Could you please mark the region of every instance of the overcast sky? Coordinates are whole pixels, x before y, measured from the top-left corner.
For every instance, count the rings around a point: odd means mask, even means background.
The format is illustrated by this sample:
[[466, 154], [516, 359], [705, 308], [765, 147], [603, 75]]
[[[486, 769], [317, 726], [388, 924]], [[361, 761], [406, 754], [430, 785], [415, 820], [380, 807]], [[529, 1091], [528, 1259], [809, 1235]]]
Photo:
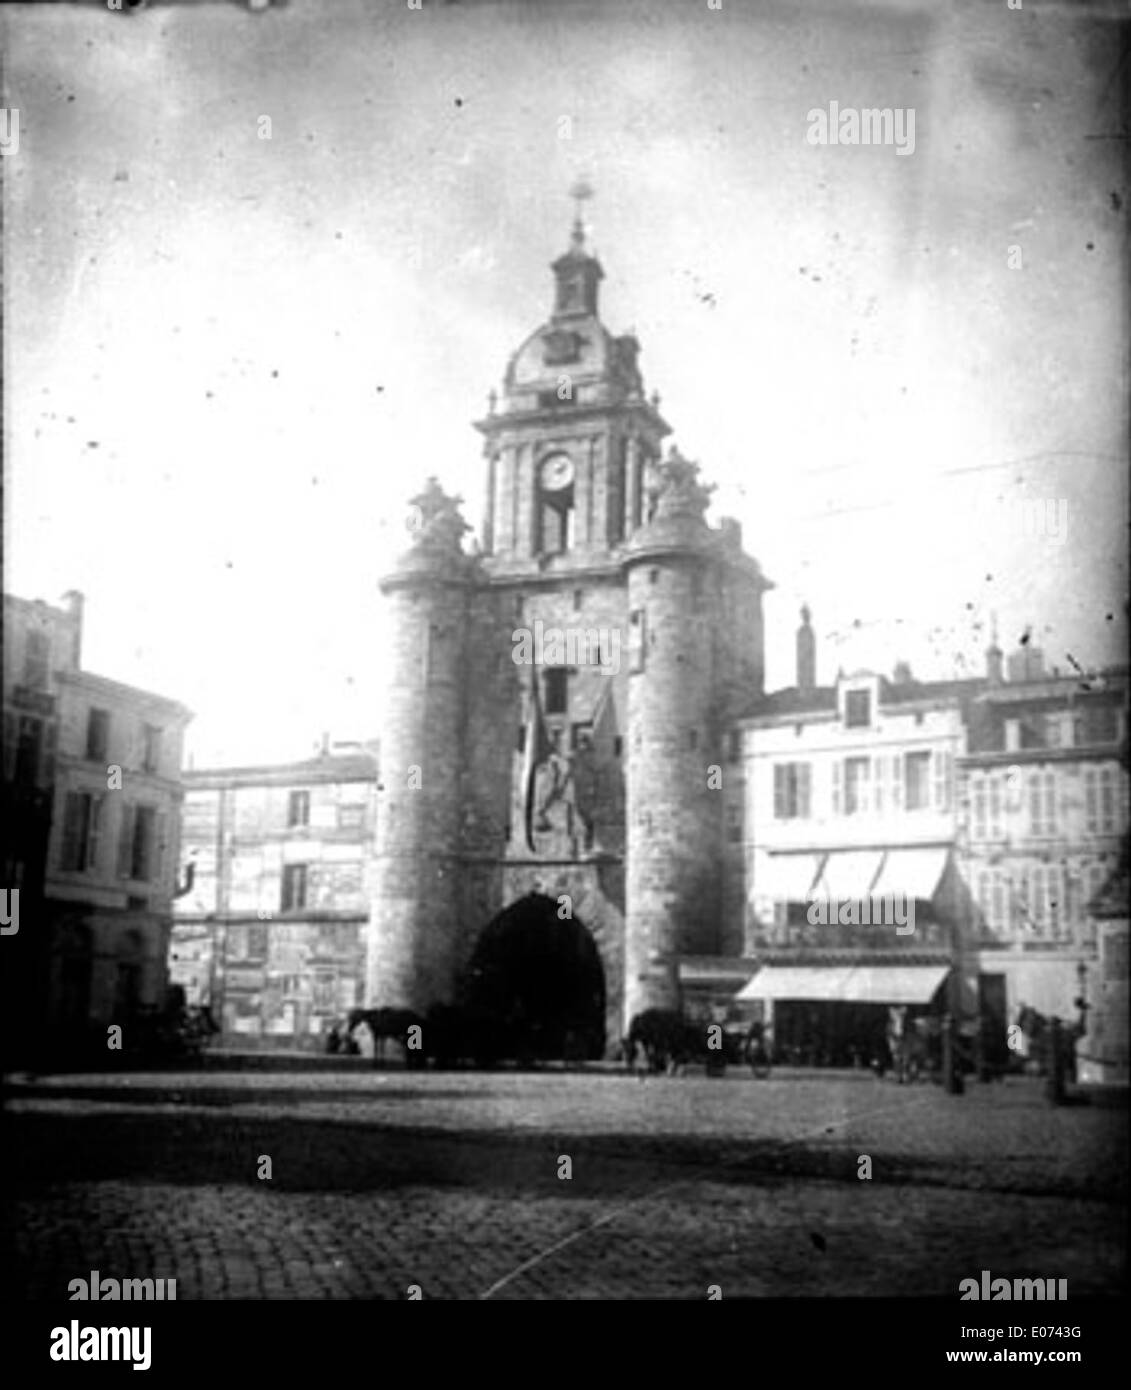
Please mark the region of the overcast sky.
[[[754, 3], [428, 3], [418, 12], [397, 0], [292, 0], [285, 10], [250, 13], [235, 4], [157, 6], [129, 15], [94, 6], [4, 6], [5, 105], [20, 110], [20, 148], [4, 158], [6, 386], [5, 588], [30, 598], [87, 593], [86, 666], [175, 697], [197, 711], [190, 738], [197, 764], [307, 754], [323, 728], [344, 739], [379, 733], [383, 619], [375, 582], [405, 539], [404, 502], [429, 472], [465, 497], [467, 519], [479, 526], [484, 478], [477, 419], [511, 352], [550, 312], [550, 261], [567, 246], [573, 179], [590, 179], [590, 239], [603, 260], [602, 318], [613, 333], [636, 330], [648, 390], [657, 389], [679, 445], [718, 486], [712, 516], [733, 515], [776, 588], [767, 598], [769, 685], [791, 684], [798, 606], [810, 602], [819, 639], [819, 675], [906, 658], [924, 678], [978, 670], [993, 612], [1006, 648], [1030, 625], [1054, 664], [1118, 661], [1126, 644], [1127, 541], [1126, 156], [1126, 33], [1114, 5]], [[915, 112], [915, 149], [809, 144], [810, 110], [891, 107]], [[1051, 499], [1066, 537], [1026, 535], [1019, 502]]]

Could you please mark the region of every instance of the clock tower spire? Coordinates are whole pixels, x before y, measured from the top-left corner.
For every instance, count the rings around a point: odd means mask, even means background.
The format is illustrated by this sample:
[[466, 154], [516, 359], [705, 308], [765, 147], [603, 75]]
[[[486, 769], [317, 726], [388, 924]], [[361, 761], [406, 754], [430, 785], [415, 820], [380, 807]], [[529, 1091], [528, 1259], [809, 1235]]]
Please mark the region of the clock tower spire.
[[576, 181], [569, 192], [575, 203], [575, 214], [569, 250], [554, 262], [552, 268], [556, 282], [554, 320], [591, 316], [596, 318], [598, 311], [598, 285], [603, 276], [603, 271], [596, 257], [588, 253], [585, 247], [585, 231], [582, 214], [583, 203], [593, 196], [593, 189], [583, 180]]
[[484, 436], [488, 469], [482, 549], [488, 569], [500, 577], [534, 574], [544, 578], [608, 565], [610, 575], [620, 575], [614, 553], [647, 518], [647, 478], [669, 428], [659, 413], [657, 399], [647, 400], [638, 361], [640, 345], [631, 333], [615, 336], [604, 327], [598, 314], [598, 287], [604, 271], [587, 244], [582, 210], [593, 190], [581, 180], [571, 188], [575, 209], [569, 248], [552, 264], [556, 294], [549, 319], [525, 339], [507, 365], [502, 392], [477, 426]]

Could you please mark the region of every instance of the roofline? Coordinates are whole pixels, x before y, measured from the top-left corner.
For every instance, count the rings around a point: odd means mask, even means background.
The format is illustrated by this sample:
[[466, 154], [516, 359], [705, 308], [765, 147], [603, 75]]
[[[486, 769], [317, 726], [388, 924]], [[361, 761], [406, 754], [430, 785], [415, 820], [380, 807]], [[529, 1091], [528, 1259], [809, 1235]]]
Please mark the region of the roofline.
[[158, 706], [183, 719], [186, 723], [194, 718], [194, 712], [182, 703], [172, 698], [82, 669], [55, 671], [54, 675], [59, 684], [90, 688], [103, 693], [136, 700], [149, 705]]
[[184, 770], [181, 776], [185, 790], [228, 789], [244, 786], [317, 785], [332, 782], [376, 782], [379, 771], [377, 754], [362, 751], [348, 754], [329, 754], [322, 758], [284, 763], [269, 763], [222, 768]]

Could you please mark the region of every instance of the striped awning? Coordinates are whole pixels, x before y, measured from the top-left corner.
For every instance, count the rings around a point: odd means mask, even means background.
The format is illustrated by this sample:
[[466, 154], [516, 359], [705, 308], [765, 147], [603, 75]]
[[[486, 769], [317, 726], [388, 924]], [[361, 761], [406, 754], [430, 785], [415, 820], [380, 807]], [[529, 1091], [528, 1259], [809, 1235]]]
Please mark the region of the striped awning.
[[889, 1004], [928, 1004], [949, 972], [947, 965], [909, 966], [887, 965], [767, 966], [763, 967], [735, 997], [739, 1000], [785, 1000]]
[[947, 864], [948, 852], [946, 848], [889, 849], [878, 878], [871, 891], [873, 896], [898, 895], [910, 900], [930, 901], [934, 896]]
[[820, 856], [804, 852], [761, 855], [756, 858], [753, 867], [754, 879], [750, 894], [751, 902], [762, 900], [767, 901], [803, 903], [807, 901], [819, 868]]
[[883, 850], [849, 850], [833, 852], [827, 856], [814, 890], [815, 895], [846, 901], [863, 899], [874, 891], [872, 886], [879, 874], [884, 855]]
[[815, 1001], [833, 1001], [842, 998], [841, 991], [855, 966], [764, 966], [735, 997], [739, 1000], [768, 999], [773, 1000], [783, 999]]

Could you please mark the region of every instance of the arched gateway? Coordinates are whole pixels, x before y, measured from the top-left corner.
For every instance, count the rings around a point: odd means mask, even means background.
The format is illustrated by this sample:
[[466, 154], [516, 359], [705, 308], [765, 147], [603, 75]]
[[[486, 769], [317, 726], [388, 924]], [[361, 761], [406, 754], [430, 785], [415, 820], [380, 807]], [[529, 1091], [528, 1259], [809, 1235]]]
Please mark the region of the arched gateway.
[[504, 1029], [512, 1056], [542, 1059], [584, 1060], [601, 1058], [605, 1043], [605, 979], [601, 960], [592, 935], [576, 917], [560, 919], [556, 900], [532, 892], [504, 909], [483, 930], [469, 964], [466, 986], [468, 1005], [497, 1019]]

